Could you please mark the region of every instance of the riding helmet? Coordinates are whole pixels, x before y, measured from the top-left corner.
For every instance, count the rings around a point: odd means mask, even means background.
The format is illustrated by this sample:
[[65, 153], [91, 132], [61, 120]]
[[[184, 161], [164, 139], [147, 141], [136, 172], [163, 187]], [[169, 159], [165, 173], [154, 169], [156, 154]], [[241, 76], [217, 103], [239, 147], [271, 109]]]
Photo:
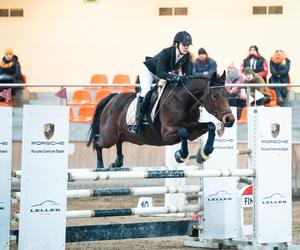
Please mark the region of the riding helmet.
[[186, 43], [191, 45], [192, 43], [192, 38], [190, 34], [188, 32], [184, 31], [181, 31], [177, 33], [174, 38], [173, 42], [176, 43]]

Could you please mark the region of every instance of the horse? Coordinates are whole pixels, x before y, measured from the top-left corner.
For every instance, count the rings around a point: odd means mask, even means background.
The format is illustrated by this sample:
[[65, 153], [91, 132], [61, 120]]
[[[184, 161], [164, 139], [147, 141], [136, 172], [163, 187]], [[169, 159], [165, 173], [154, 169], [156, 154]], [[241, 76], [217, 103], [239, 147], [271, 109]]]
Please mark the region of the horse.
[[154, 145], [158, 146], [173, 145], [181, 142], [181, 146], [179, 150], [175, 152], [176, 161], [180, 163], [187, 159], [189, 153], [187, 144], [188, 140], [192, 141], [204, 134], [208, 132], [208, 138], [204, 148], [197, 149], [196, 159], [198, 163], [203, 163], [213, 151], [213, 146], [216, 128], [214, 123], [210, 122], [199, 122], [200, 112], [199, 108], [204, 107], [207, 111], [218, 119], [225, 127], [229, 127], [233, 126], [235, 119], [230, 108], [228, 101], [229, 95], [224, 83], [226, 75], [224, 71], [221, 77], [215, 72], [210, 79], [191, 76], [184, 77], [183, 80], [176, 83], [168, 83], [165, 88], [158, 105], [157, 112], [153, 127], [143, 125], [139, 134], [133, 134], [128, 131], [128, 126], [126, 123], [126, 112], [132, 100], [136, 97], [136, 93], [124, 93], [120, 94], [114, 93], [106, 97], [99, 102], [95, 111], [89, 132], [89, 137], [87, 147], [93, 144], [93, 148], [97, 153], [97, 168], [104, 168], [102, 153], [102, 148], [109, 148], [116, 145], [117, 155], [116, 161], [109, 166], [112, 167], [122, 167], [124, 158], [122, 151], [122, 143], [126, 141], [140, 145]]

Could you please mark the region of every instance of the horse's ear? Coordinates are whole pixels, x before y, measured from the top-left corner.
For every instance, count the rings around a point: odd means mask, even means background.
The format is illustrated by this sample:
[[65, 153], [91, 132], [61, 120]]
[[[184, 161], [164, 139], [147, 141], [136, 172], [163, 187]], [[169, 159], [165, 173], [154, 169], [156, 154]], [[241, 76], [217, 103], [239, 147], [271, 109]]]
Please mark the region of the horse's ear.
[[225, 81], [226, 77], [226, 73], [224, 69], [223, 73], [220, 78], [224, 81]]
[[214, 72], [211, 77], [211, 83], [215, 83], [217, 79], [217, 72]]

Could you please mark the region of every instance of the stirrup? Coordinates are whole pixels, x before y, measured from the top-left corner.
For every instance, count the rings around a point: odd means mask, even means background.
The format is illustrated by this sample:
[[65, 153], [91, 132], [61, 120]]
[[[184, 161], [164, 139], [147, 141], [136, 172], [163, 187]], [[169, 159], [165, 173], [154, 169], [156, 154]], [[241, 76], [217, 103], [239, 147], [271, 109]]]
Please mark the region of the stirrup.
[[140, 132], [140, 126], [137, 125], [137, 124], [133, 124], [135, 125], [130, 126], [128, 130], [130, 133], [135, 134], [139, 134]]

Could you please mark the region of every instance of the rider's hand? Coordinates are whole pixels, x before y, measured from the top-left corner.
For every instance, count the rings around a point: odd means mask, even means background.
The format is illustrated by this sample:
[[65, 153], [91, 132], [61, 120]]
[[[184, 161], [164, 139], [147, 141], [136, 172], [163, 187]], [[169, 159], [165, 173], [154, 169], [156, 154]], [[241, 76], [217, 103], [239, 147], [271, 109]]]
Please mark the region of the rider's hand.
[[170, 74], [170, 79], [168, 79], [172, 82], [177, 82], [181, 81], [182, 77], [176, 74]]

